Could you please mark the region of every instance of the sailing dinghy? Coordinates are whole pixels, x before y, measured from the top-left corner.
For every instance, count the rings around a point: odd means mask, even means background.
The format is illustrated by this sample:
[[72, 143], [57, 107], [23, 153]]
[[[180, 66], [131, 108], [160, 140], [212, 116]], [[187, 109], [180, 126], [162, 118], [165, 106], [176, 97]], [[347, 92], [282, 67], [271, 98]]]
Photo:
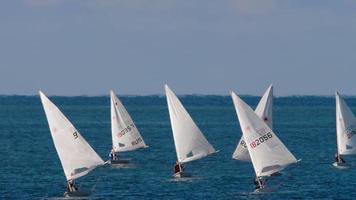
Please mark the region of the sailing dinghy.
[[117, 97], [113, 91], [110, 91], [111, 107], [111, 120], [112, 144], [111, 161], [110, 159], [111, 164], [125, 164], [129, 162], [129, 160], [121, 159], [118, 158], [117, 153], [121, 152], [132, 151], [141, 148], [146, 148], [148, 147], [145, 143], [136, 126], [132, 119], [120, 100]]
[[337, 148], [337, 152], [335, 158], [336, 162], [332, 165], [339, 168], [348, 168], [349, 166], [341, 157], [341, 155], [351, 155], [356, 154], [356, 137], [353, 136], [356, 134], [356, 119], [350, 108], [347, 105], [337, 91], [336, 94], [336, 132]]
[[[257, 179], [260, 179], [280, 171], [282, 170], [290, 164], [298, 162], [291, 152], [284, 145], [277, 136], [263, 120], [242, 100], [233, 92], [231, 94], [243, 134], [251, 159]], [[258, 181], [259, 186], [256, 192], [265, 191], [264, 185], [261, 185], [261, 181]]]
[[92, 148], [82, 136], [79, 132], [64, 115], [41, 91], [39, 93], [49, 126], [52, 138], [66, 177], [68, 183], [67, 190], [64, 195], [67, 196], [85, 196], [89, 194], [85, 192], [78, 190], [74, 184], [74, 180], [84, 176], [97, 167], [102, 165], [105, 163], [101, 158]]
[[167, 101], [170, 119], [173, 135], [177, 157], [177, 163], [175, 167], [180, 169], [175, 171], [173, 176], [177, 178], [190, 177], [191, 175], [184, 172], [182, 168], [182, 164], [196, 160], [207, 156], [213, 153], [217, 152], [213, 147], [206, 139], [191, 117], [172, 90], [165, 84], [165, 90]]
[[[255, 112], [259, 117], [261, 119], [272, 129], [272, 116], [273, 96], [273, 87], [274, 86], [270, 85], [262, 97], [255, 110]], [[233, 159], [242, 161], [251, 162], [251, 159], [244, 139], [242, 135], [241, 138], [232, 157]]]

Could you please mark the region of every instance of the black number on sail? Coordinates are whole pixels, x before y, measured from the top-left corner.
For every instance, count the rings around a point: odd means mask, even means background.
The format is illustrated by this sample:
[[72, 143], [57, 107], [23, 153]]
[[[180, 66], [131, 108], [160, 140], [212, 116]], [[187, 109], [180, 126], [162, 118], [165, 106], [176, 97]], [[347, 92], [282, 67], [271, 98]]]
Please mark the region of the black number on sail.
[[142, 143], [142, 138], [140, 138], [142, 137], [138, 138], [134, 141], [130, 143], [133, 145], [133, 146], [139, 144], [141, 141]]
[[128, 125], [128, 126], [118, 133], [117, 137], [119, 137], [119, 138], [123, 136], [127, 133], [134, 129], [135, 127], [135, 125], [133, 124], [132, 124]]
[[274, 136], [270, 133], [272, 132], [267, 132], [269, 133], [265, 134], [257, 139], [253, 140], [254, 141], [250, 143], [251, 148], [255, 148], [261, 144], [265, 142], [269, 139], [273, 137]]
[[78, 133], [76, 131], [73, 133], [74, 139], [76, 139], [78, 138]]

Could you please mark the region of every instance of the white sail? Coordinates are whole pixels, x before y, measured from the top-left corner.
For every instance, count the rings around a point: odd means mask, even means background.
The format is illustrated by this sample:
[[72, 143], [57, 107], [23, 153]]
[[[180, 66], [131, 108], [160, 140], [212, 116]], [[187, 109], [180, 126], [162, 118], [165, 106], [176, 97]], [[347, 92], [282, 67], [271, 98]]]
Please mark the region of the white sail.
[[[273, 96], [273, 87], [271, 84], [264, 94], [261, 99], [255, 110], [255, 112], [272, 130], [272, 124], [273, 126], [272, 120], [272, 116]], [[251, 162], [251, 159], [245, 142], [243, 136], [241, 136], [241, 138], [233, 154], [232, 158], [238, 160]]]
[[183, 106], [179, 100], [170, 88], [165, 84], [165, 89], [170, 118], [176, 150], [178, 161], [183, 163], [195, 160], [216, 152], [214, 148], [209, 143], [204, 136], [192, 119], [189, 114]]
[[338, 153], [342, 155], [345, 155], [356, 154], [356, 137], [353, 136], [356, 134], [356, 119], [352, 112], [345, 102], [340, 96], [337, 92], [336, 94], [336, 114], [337, 136], [337, 141]]
[[110, 91], [111, 103], [111, 117], [112, 139], [113, 147], [115, 152], [131, 151], [139, 148], [143, 148], [147, 147], [136, 126], [125, 108], [121, 102], [114, 93], [113, 91]]
[[273, 109], [273, 87], [271, 84], [264, 94], [261, 99], [255, 110], [255, 113], [271, 128], [269, 129], [273, 129], [273, 121], [272, 117]]
[[273, 132], [266, 123], [255, 114], [251, 108], [234, 93], [232, 92], [232, 97], [243, 134], [248, 150], [250, 154], [252, 163], [254, 167], [255, 172], [257, 177], [264, 176], [268, 176], [285, 168], [289, 164], [297, 162], [296, 159]]
[[71, 123], [55, 105], [40, 91], [40, 96], [45, 112], [54, 144], [59, 157], [67, 180], [73, 180], [85, 175], [98, 166], [104, 164], [104, 162], [81, 135]]

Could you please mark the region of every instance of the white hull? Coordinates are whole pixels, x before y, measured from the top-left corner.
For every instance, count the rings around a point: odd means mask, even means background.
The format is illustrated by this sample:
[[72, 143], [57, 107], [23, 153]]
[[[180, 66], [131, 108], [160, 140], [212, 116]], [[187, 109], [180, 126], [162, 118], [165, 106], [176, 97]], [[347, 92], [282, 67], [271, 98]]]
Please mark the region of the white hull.
[[345, 169], [350, 168], [350, 165], [349, 165], [345, 163], [339, 163], [335, 162], [334, 161], [333, 166], [340, 169]]
[[66, 191], [64, 194], [64, 197], [86, 197], [90, 195], [90, 193], [85, 191], [79, 191], [79, 190], [74, 192], [70, 192]]
[[274, 172], [276, 173], [272, 173], [272, 174], [267, 177], [270, 177], [281, 176], [283, 174], [280, 172]]
[[256, 194], [268, 193], [276, 191], [276, 188], [272, 188], [264, 186], [266, 187], [259, 189], [255, 189], [253, 193]]
[[109, 160], [108, 163], [110, 163], [112, 165], [127, 164], [130, 162], [129, 159], [121, 159], [117, 160]]
[[173, 177], [178, 178], [189, 178], [193, 176], [189, 173], [183, 172], [177, 172], [179, 173], [175, 173], [173, 176]]

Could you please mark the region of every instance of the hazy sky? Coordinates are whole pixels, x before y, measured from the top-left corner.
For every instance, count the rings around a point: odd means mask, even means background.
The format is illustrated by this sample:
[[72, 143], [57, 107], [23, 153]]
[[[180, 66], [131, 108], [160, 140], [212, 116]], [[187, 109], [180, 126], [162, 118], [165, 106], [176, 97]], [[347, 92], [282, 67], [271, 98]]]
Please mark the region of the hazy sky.
[[356, 1], [351, 0], [175, 0], [5, 0], [0, 2], [0, 94], [36, 94], [40, 88], [49, 95], [96, 95], [107, 94], [111, 88], [119, 94], [164, 94], [163, 83], [168, 83], [177, 94], [228, 94], [231, 89], [240, 94], [261, 95], [271, 82], [275, 85], [275, 95], [310, 94], [333, 95], [337, 88], [343, 94], [356, 95]]

